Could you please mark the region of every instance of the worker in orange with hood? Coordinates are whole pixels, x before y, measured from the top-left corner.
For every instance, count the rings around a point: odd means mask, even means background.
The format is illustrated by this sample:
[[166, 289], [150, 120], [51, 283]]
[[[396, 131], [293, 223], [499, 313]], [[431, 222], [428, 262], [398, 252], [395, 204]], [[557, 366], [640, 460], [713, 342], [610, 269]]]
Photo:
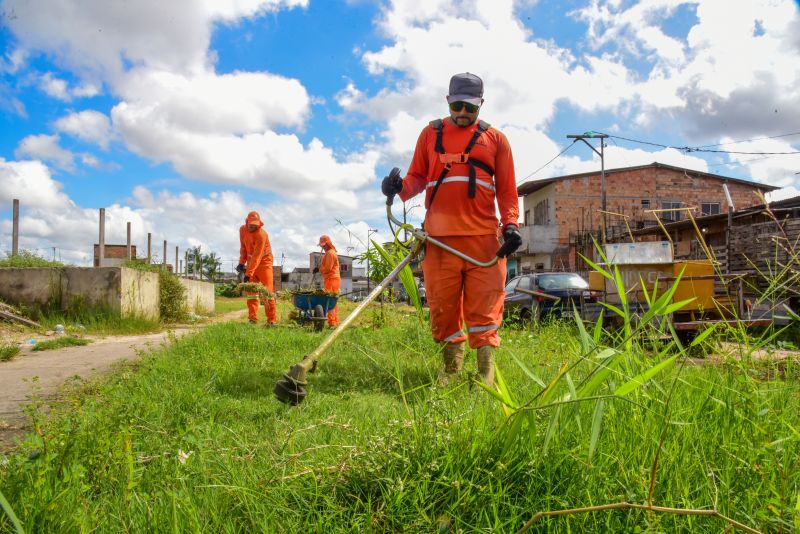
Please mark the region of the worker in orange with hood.
[[[263, 228], [263, 222], [257, 212], [251, 211], [247, 216], [245, 223], [239, 228], [240, 244], [240, 253], [239, 264], [236, 269], [239, 273], [244, 273], [244, 281], [260, 283], [268, 288], [270, 292], [274, 294], [273, 270], [273, 256], [268, 235]], [[257, 293], [246, 292], [249, 323], [256, 323], [258, 318], [259, 298]], [[262, 299], [269, 326], [277, 323], [276, 301], [273, 296], [266, 300]]]
[[[323, 278], [325, 292], [339, 294], [341, 283], [340, 266], [336, 249], [332, 243], [329, 235], [322, 235], [319, 240], [319, 246], [322, 247], [325, 253], [319, 268], [315, 268], [314, 272], [320, 272]], [[338, 304], [328, 312], [328, 325], [335, 328], [339, 324], [338, 315]]]
[[[390, 197], [396, 194], [404, 201], [424, 191], [426, 212], [424, 227], [429, 235], [481, 262], [485, 262], [497, 256], [501, 259], [490, 267], [478, 267], [432, 244], [427, 244], [422, 265], [430, 313], [433, 338], [441, 344], [444, 361], [444, 380], [461, 370], [465, 352], [464, 343], [468, 338], [470, 347], [477, 349], [478, 371], [483, 382], [491, 386], [494, 380], [494, 353], [500, 342], [498, 331], [502, 321], [506, 272], [506, 257], [521, 245], [521, 236], [518, 229], [518, 201], [514, 165], [510, 145], [505, 135], [478, 118], [483, 101], [483, 81], [471, 72], [452, 75], [447, 98], [449, 117], [432, 121], [421, 131], [407, 176], [403, 179], [398, 168], [382, 181], [382, 192]], [[501, 248], [499, 237], [502, 233], [504, 242]]]

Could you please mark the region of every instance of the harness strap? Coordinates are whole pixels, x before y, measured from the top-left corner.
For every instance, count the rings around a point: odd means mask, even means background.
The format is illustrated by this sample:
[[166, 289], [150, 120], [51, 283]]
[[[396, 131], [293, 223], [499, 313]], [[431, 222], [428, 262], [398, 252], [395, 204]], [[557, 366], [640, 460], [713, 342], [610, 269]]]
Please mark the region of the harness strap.
[[474, 198], [476, 193], [476, 174], [475, 167], [479, 167], [491, 176], [494, 176], [494, 170], [488, 165], [481, 161], [474, 158], [470, 158], [467, 156], [482, 134], [490, 128], [490, 124], [482, 120], [478, 122], [477, 128], [465, 149], [461, 154], [446, 154], [443, 145], [443, 133], [444, 123], [442, 119], [436, 119], [429, 123], [431, 127], [435, 129], [436, 133], [435, 151], [440, 154], [440, 161], [445, 165], [437, 180], [427, 205], [425, 209], [430, 209], [441, 184], [449, 172], [454, 163], [465, 163], [469, 164], [468, 198]]

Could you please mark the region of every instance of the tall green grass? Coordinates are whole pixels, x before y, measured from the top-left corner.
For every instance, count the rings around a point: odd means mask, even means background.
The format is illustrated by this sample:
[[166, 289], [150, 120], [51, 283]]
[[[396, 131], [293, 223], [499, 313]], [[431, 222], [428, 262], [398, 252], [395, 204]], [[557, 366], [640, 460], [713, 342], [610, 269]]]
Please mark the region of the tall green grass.
[[[684, 508], [712, 509], [765, 532], [791, 532], [800, 526], [796, 508], [800, 483], [800, 363], [787, 359], [780, 373], [766, 374], [743, 363], [713, 366], [666, 367], [627, 394], [630, 401], [606, 400], [600, 426], [595, 426], [596, 402], [564, 403], [556, 430], [550, 431], [554, 407], [530, 410], [530, 431], [507, 445], [511, 422], [494, 397], [467, 379], [442, 389], [434, 384], [441, 360], [427, 327], [414, 316], [387, 308], [386, 328], [373, 329], [369, 320], [360, 320], [328, 351], [310, 380], [308, 399], [296, 409], [277, 402], [270, 391], [285, 369], [315, 348], [324, 336], [293, 325], [259, 330], [242, 323], [217, 324], [177, 341], [64, 399], [64, 405], [50, 419], [33, 410], [35, 428], [19, 451], [0, 460], [0, 488], [26, 531], [346, 532], [516, 531], [537, 512], [626, 501]], [[576, 324], [543, 324], [539, 337], [523, 331], [504, 331], [498, 364], [504, 387], [525, 400], [561, 376], [554, 400], [592, 380], [589, 365], [563, 370], [585, 354], [585, 338]], [[547, 532], [722, 532], [727, 524], [715, 517], [690, 517], [633, 510], [614, 510], [542, 519], [534, 526]], [[676, 353], [641, 353], [622, 358], [604, 383], [613, 394], [644, 370]], [[467, 373], [475, 372], [475, 352], [468, 353]], [[584, 358], [599, 362], [616, 355], [596, 353]], [[656, 485], [652, 487], [652, 467], [658, 454]], [[6, 517], [0, 519], [0, 530], [13, 528]]]

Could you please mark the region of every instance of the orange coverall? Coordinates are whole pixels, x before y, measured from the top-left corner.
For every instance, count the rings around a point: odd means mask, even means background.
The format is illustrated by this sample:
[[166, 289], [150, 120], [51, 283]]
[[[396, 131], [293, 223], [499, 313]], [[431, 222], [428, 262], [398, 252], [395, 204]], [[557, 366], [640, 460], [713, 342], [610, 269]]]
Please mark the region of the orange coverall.
[[[273, 269], [273, 256], [268, 235], [263, 228], [263, 224], [258, 213], [254, 211], [247, 214], [246, 223], [239, 228], [240, 240], [240, 257], [239, 262], [246, 265], [245, 275], [249, 277], [251, 282], [259, 282], [268, 288], [274, 294]], [[259, 297], [257, 293], [246, 292], [249, 321], [257, 321], [259, 304]], [[260, 300], [264, 304], [266, 317], [269, 324], [277, 324], [276, 300], [272, 297], [267, 300]], [[259, 229], [251, 233], [248, 228], [249, 224], [257, 225]]]
[[[324, 288], [326, 292], [338, 294], [340, 290], [341, 282], [340, 266], [336, 250], [327, 234], [320, 237], [319, 245], [326, 251], [318, 271], [323, 275]], [[338, 303], [334, 308], [329, 311], [327, 316], [329, 326], [334, 327], [338, 326], [339, 322], [338, 317]]]
[[[507, 138], [496, 129], [490, 128], [481, 134], [468, 156], [479, 160], [496, 171], [494, 177], [481, 168], [476, 168], [476, 190], [474, 198], [468, 198], [468, 183], [469, 165], [455, 162], [430, 205], [430, 196], [444, 166], [435, 148], [437, 133], [429, 124], [419, 135], [414, 155], [399, 196], [404, 202], [425, 190], [427, 211], [424, 226], [430, 235], [477, 260], [486, 261], [494, 257], [499, 247], [499, 225], [517, 224], [519, 213], [513, 158]], [[433, 339], [439, 342], [458, 343], [468, 338], [472, 349], [488, 345], [498, 347], [500, 343], [498, 331], [502, 321], [507, 260], [501, 259], [490, 268], [477, 267], [429, 243], [422, 264], [431, 316]], [[462, 129], [446, 118], [443, 122], [442, 139], [445, 153], [458, 154], [463, 152], [477, 129], [478, 122]], [[499, 222], [496, 215], [495, 199], [501, 217]], [[465, 321], [468, 337], [462, 328]]]

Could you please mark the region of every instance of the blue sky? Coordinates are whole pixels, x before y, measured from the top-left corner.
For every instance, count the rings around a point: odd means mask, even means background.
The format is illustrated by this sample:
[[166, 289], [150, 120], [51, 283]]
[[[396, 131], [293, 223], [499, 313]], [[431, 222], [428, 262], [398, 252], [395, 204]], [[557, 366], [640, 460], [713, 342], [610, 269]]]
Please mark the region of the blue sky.
[[[509, 136], [520, 180], [534, 172], [569, 144], [565, 136], [590, 130], [676, 147], [722, 144], [721, 149], [752, 153], [800, 151], [800, 46], [798, 4], [773, 0], [521, 1], [503, 0], [446, 1], [182, 0], [163, 4], [155, 0], [4, 0], [0, 12], [0, 251], [11, 250], [11, 199], [22, 200], [21, 245], [50, 255], [54, 246], [64, 261], [85, 264], [97, 235], [98, 207], [107, 208], [107, 241], [124, 243], [126, 222], [132, 222], [135, 244], [144, 249], [148, 231], [156, 242], [215, 251], [232, 264], [238, 252], [237, 227], [251, 208], [262, 212], [277, 257], [283, 256], [287, 268], [305, 264], [321, 232], [331, 234], [341, 250], [360, 251], [369, 228], [381, 229], [380, 239], [389, 239], [378, 183], [392, 166], [407, 167], [418, 132], [430, 120], [446, 113], [444, 100], [450, 75], [464, 71], [479, 73], [487, 86], [482, 117]], [[691, 153], [612, 138], [606, 150], [606, 168], [660, 162], [785, 187], [780, 196], [796, 195], [800, 156]], [[585, 146], [576, 146], [529, 178], [538, 179], [599, 168], [599, 162]]]

